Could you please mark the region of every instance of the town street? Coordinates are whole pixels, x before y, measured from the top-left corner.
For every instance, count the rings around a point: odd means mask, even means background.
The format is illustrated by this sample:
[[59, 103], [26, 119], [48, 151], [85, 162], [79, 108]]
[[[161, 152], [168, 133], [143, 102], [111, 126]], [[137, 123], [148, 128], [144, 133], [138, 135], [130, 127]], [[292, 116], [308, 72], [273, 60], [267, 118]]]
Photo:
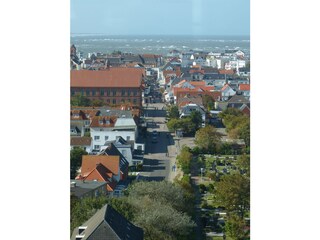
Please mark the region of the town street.
[[[156, 103], [154, 104], [148, 104], [148, 108], [144, 110], [145, 116], [148, 123], [147, 134], [145, 149], [144, 161], [143, 168], [143, 172], [140, 173], [139, 178], [151, 181], [154, 180], [162, 180], [173, 181], [173, 180], [177, 173], [177, 168], [175, 162], [177, 153], [177, 149], [178, 145], [175, 142], [173, 137], [169, 134], [165, 121], [166, 115], [166, 111], [161, 109], [166, 106], [162, 103]], [[153, 136], [156, 136], [156, 142], [152, 141]], [[156, 134], [151, 133], [155, 130], [158, 133]]]

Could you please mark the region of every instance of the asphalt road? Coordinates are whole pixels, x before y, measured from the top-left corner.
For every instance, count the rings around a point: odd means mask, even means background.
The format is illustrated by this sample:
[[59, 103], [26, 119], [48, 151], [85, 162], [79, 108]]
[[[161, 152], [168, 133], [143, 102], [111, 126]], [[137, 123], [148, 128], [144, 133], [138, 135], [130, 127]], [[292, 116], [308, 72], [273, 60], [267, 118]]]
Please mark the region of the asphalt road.
[[[165, 104], [159, 103], [155, 104], [148, 104], [149, 108], [144, 110], [147, 121], [152, 121], [154, 124], [147, 128], [147, 132], [148, 132], [146, 141], [143, 170], [140, 174], [139, 179], [142, 179], [150, 181], [172, 180], [171, 177], [171, 173], [175, 164], [173, 158], [169, 158], [168, 147], [171, 146], [171, 147], [175, 144], [171, 135], [167, 136], [168, 130], [165, 122], [166, 110], [161, 110], [164, 105]], [[155, 143], [152, 142], [152, 133], [155, 129], [157, 132], [157, 142]]]

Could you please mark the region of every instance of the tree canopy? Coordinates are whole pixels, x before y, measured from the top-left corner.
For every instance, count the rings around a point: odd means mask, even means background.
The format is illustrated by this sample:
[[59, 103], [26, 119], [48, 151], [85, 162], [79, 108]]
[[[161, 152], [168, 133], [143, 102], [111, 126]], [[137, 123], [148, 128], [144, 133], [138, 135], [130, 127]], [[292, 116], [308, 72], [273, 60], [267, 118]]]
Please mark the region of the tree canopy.
[[71, 106], [91, 106], [91, 100], [80, 94], [78, 94], [72, 97], [71, 98]]
[[234, 173], [236, 174], [226, 175], [222, 176], [221, 180], [216, 183], [216, 187], [215, 196], [218, 203], [232, 213], [238, 214], [243, 219], [245, 211], [249, 210], [250, 202], [250, 179], [244, 176], [239, 173]]
[[171, 119], [178, 119], [180, 114], [179, 113], [178, 107], [175, 105], [171, 106], [170, 106], [168, 110], [168, 117]]
[[76, 170], [81, 166], [82, 162], [82, 156], [89, 154], [86, 151], [81, 148], [77, 147], [74, 147], [70, 152], [70, 158], [71, 176], [72, 180], [75, 176]]
[[215, 130], [217, 129], [212, 126], [208, 125], [198, 130], [195, 135], [195, 143], [198, 147], [203, 149], [208, 152], [212, 152], [216, 150], [217, 146], [220, 145], [221, 138], [221, 134]]
[[235, 139], [239, 138], [244, 140], [246, 145], [249, 146], [250, 144], [250, 117], [244, 114], [239, 110], [234, 108], [227, 108], [227, 109], [220, 113], [219, 115], [222, 119], [227, 131], [230, 138]]

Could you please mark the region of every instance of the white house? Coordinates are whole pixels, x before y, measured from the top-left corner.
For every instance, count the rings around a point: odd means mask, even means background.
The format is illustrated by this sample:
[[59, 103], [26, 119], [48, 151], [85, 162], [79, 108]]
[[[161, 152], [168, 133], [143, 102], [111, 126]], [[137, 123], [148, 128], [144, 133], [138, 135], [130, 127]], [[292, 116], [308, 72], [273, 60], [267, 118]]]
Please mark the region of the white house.
[[225, 84], [221, 90], [222, 100], [222, 101], [226, 101], [228, 100], [230, 96], [234, 96], [236, 94], [236, 90], [235, 92], [227, 83], [226, 86]]
[[115, 117], [99, 116], [94, 118], [93, 119], [90, 127], [90, 131], [92, 139], [92, 145], [94, 150], [99, 151], [103, 145], [104, 146], [107, 141], [116, 141], [117, 137], [121, 137], [127, 141], [135, 141], [138, 136], [137, 126], [135, 122], [131, 116], [131, 118], [125, 117]]

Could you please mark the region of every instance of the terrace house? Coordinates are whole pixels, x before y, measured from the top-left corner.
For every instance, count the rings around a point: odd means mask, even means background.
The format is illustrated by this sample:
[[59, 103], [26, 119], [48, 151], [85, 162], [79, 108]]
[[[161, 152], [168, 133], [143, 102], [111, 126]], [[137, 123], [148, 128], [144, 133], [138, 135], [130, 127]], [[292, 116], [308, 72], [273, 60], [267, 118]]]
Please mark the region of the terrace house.
[[108, 69], [96, 71], [84, 70], [71, 70], [71, 96], [75, 96], [77, 94], [83, 95], [91, 100], [102, 100], [107, 105], [120, 105], [126, 103], [136, 106], [141, 107], [142, 105], [143, 78], [145, 74], [144, 69], [138, 68], [108, 68]]

